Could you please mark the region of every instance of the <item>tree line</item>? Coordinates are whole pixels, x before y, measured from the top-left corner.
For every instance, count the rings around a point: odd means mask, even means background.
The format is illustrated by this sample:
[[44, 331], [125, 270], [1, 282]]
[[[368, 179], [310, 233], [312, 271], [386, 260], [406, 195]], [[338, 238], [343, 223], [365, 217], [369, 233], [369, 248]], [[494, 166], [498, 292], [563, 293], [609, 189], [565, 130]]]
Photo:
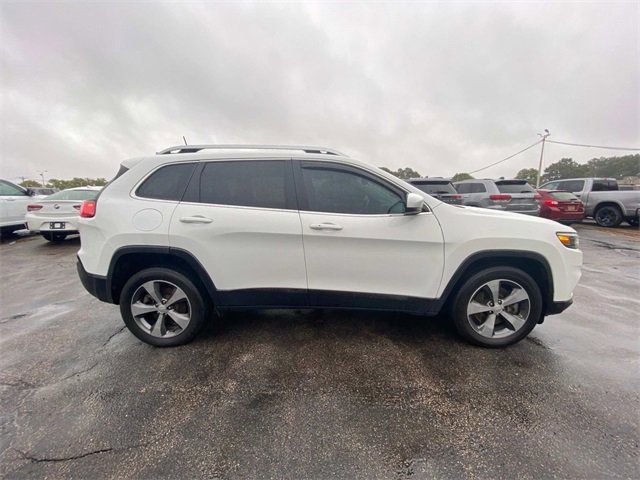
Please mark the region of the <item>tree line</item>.
[[[611, 177], [619, 180], [631, 176], [640, 176], [640, 154], [634, 154], [621, 156], [593, 158], [583, 165], [570, 158], [564, 158], [547, 166], [541, 178], [541, 183], [544, 182], [568, 178], [591, 177]], [[410, 167], [400, 168], [394, 171], [384, 167], [380, 168], [402, 179], [418, 178], [422, 176]], [[516, 174], [515, 178], [526, 180], [532, 185], [536, 184], [538, 168], [526, 168], [521, 170]], [[454, 182], [474, 178], [471, 174], [464, 172], [455, 174], [450, 180]]]
[[[47, 181], [45, 187], [56, 188], [60, 190], [71, 188], [89, 186], [102, 186], [106, 185], [107, 181], [105, 178], [86, 178], [74, 177], [74, 178], [65, 180], [52, 178]], [[19, 184], [25, 188], [33, 187], [42, 187], [42, 183], [35, 180], [25, 180]]]

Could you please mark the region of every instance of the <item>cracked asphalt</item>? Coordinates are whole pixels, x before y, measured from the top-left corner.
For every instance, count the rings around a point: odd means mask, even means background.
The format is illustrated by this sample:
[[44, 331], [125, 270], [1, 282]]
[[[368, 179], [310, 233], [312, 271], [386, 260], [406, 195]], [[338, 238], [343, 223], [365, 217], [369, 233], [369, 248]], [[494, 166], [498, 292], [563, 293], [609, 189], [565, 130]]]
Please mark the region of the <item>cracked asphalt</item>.
[[640, 296], [640, 237], [634, 228], [608, 230], [585, 224], [578, 227], [585, 256], [584, 275], [575, 293], [575, 304], [563, 314], [547, 318], [525, 341], [504, 350], [488, 350], [467, 345], [458, 339], [445, 318], [430, 319], [397, 314], [314, 311], [282, 311], [230, 314], [215, 320], [193, 344], [173, 349], [158, 349], [142, 344], [123, 327], [117, 306], [100, 303], [82, 289], [74, 268], [78, 239], [52, 246], [39, 237], [20, 237], [0, 244], [0, 329], [0, 475], [5, 478], [391, 478], [639, 478]]

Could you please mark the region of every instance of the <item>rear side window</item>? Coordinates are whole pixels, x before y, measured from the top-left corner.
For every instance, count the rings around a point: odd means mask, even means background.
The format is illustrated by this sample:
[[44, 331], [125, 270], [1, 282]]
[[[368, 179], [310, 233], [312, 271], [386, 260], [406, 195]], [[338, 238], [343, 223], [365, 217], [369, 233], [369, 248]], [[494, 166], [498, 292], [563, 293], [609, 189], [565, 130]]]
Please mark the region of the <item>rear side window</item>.
[[577, 200], [578, 198], [573, 193], [567, 192], [550, 192], [549, 195], [556, 200], [567, 201]]
[[496, 185], [500, 193], [533, 193], [534, 189], [526, 182], [496, 182]]
[[449, 182], [411, 182], [412, 185], [424, 192], [430, 194], [453, 194], [457, 193], [453, 185]]
[[295, 200], [293, 196], [293, 181], [290, 161], [282, 160], [269, 160], [267, 161], [230, 161], [210, 162], [205, 165], [199, 180], [199, 202], [212, 204], [281, 209], [288, 209], [295, 208]]
[[563, 190], [571, 192], [579, 192], [583, 191], [585, 182], [582, 180], [569, 180], [565, 181], [558, 182], [556, 189]]
[[609, 180], [594, 180], [593, 182], [592, 191], [618, 191], [618, 186], [617, 181]]
[[139, 197], [164, 200], [180, 201], [188, 184], [190, 178], [196, 165], [195, 163], [183, 163], [164, 166], [157, 170], [148, 177], [136, 191], [136, 195]]

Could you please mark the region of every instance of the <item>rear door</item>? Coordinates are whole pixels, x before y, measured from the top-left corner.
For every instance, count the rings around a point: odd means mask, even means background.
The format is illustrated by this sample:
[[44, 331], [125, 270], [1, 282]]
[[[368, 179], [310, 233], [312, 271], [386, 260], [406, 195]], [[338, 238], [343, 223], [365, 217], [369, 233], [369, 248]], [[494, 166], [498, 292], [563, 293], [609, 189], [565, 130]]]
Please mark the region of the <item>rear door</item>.
[[12, 225], [24, 223], [27, 210], [27, 206], [31, 200], [31, 198], [26, 191], [15, 185], [9, 182], [0, 180], [0, 224], [5, 225]]
[[373, 307], [378, 300], [387, 308], [392, 299], [376, 296], [383, 295], [435, 298], [442, 273], [443, 263], [443, 243], [442, 232], [434, 215], [429, 211], [413, 215], [404, 215], [406, 192], [374, 174], [354, 166], [330, 162], [301, 161], [296, 164], [296, 187], [299, 199], [310, 300], [312, 304], [322, 306]]
[[224, 160], [203, 162], [193, 176], [183, 199], [174, 212], [171, 222], [169, 239], [171, 247], [184, 249], [194, 255], [210, 275], [218, 292], [218, 301], [227, 306], [260, 305], [267, 306], [306, 304], [306, 278], [300, 220], [296, 202], [291, 160]]

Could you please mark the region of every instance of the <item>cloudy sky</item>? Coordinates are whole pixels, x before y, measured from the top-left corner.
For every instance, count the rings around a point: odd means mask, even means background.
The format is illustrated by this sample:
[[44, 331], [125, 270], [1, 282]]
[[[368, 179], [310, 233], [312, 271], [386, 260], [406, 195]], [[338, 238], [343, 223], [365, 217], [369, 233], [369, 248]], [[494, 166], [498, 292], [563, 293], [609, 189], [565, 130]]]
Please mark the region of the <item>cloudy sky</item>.
[[[259, 3], [16, 3], [1, 1], [0, 6], [1, 98], [1, 177], [32, 177], [46, 169], [48, 177], [111, 176], [124, 158], [148, 154], [180, 142], [183, 134], [190, 143], [245, 143], [314, 144], [330, 146], [374, 164], [392, 167], [411, 166], [424, 175], [436, 176], [474, 170], [502, 158], [536, 141], [536, 134], [547, 127], [555, 140], [634, 147], [640, 145], [640, 3], [571, 3]], [[514, 175], [520, 168], [535, 166], [540, 151], [536, 148], [480, 174], [488, 176]], [[617, 152], [547, 145], [546, 163], [568, 156], [580, 161]]]

